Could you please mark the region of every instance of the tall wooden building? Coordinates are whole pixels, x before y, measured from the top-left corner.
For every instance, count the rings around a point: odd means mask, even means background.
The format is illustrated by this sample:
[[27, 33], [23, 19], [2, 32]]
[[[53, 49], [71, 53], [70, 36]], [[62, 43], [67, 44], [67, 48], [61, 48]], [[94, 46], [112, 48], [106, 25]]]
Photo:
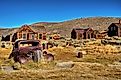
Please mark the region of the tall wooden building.
[[15, 29], [11, 31], [7, 32], [9, 33], [3, 34], [2, 41], [7, 41], [16, 42], [14, 41], [18, 39], [31, 40], [46, 40], [46, 30], [44, 26], [30, 25], [23, 25], [23, 26], [17, 29]]

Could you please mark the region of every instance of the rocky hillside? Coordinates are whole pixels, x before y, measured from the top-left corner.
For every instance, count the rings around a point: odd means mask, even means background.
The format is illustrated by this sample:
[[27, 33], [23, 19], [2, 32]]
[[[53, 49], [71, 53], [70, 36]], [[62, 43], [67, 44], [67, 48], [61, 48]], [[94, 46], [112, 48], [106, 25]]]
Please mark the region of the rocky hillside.
[[114, 22], [118, 23], [121, 18], [107, 17], [92, 17], [88, 18], [81, 18], [73, 20], [66, 21], [57, 23], [40, 23], [42, 22], [38, 23], [34, 23], [37, 25], [42, 25], [46, 26], [48, 31], [51, 31], [56, 30], [62, 34], [64, 36], [70, 36], [70, 33], [73, 28], [78, 27], [84, 28], [89, 27], [91, 27], [96, 30], [106, 30], [111, 23], [116, 23]]
[[118, 23], [121, 18], [107, 17], [91, 17], [87, 18], [81, 18], [67, 21], [61, 22], [57, 22], [59, 23], [53, 22], [54, 23], [50, 22], [42, 22], [34, 23], [31, 25], [35, 24], [33, 25], [43, 25], [47, 28], [48, 32], [50, 32], [54, 30], [57, 30], [61, 35], [65, 36], [70, 37], [71, 30], [74, 28], [79, 27], [84, 28], [88, 27], [92, 27], [93, 29], [100, 30], [106, 30], [111, 23], [113, 23], [117, 22]]

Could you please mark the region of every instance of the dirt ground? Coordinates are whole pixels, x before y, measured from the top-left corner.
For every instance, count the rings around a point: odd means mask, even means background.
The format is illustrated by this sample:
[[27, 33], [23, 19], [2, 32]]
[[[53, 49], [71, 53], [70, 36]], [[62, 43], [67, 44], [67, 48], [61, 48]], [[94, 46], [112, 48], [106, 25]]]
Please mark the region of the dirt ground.
[[[4, 71], [0, 70], [0, 80], [121, 80], [121, 53], [120, 49], [115, 46], [98, 44], [92, 44], [88, 45], [88, 44], [78, 48], [78, 50], [87, 52], [83, 56], [83, 58], [78, 58], [77, 59], [75, 51], [77, 49], [73, 47], [58, 47], [50, 48], [49, 51], [53, 53], [55, 57], [55, 61], [51, 62], [44, 62], [34, 63], [31, 61], [23, 65], [20, 65], [21, 69], [20, 70], [8, 71]], [[5, 49], [1, 48], [0, 51], [0, 65], [12, 65], [14, 64], [12, 60], [9, 60], [7, 59], [11, 51], [10, 49]], [[59, 62], [64, 62], [66, 61], [71, 61], [74, 63], [74, 67], [70, 68], [60, 68], [56, 67], [56, 64]]]

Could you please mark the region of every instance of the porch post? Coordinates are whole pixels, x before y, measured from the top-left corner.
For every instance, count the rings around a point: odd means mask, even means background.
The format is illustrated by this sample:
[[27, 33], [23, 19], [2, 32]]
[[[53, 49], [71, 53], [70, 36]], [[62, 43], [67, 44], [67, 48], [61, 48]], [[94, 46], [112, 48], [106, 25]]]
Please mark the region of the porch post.
[[39, 33], [37, 33], [38, 37], [38, 41], [39, 39]]
[[119, 38], [120, 36], [121, 38], [120, 32], [120, 28], [119, 27], [117, 33]]
[[12, 42], [12, 36], [14, 35], [10, 34], [10, 42]]
[[81, 38], [83, 39], [83, 34], [81, 34]]
[[90, 35], [90, 40], [91, 38], [91, 33], [89, 33]]

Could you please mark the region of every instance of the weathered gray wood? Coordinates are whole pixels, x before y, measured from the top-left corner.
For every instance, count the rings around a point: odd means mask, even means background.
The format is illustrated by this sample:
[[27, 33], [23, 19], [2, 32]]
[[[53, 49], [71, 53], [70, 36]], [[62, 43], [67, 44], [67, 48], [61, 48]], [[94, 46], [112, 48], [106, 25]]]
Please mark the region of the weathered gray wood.
[[41, 53], [43, 53], [39, 50], [36, 50], [34, 53], [34, 62], [39, 62], [39, 61], [41, 58]]

